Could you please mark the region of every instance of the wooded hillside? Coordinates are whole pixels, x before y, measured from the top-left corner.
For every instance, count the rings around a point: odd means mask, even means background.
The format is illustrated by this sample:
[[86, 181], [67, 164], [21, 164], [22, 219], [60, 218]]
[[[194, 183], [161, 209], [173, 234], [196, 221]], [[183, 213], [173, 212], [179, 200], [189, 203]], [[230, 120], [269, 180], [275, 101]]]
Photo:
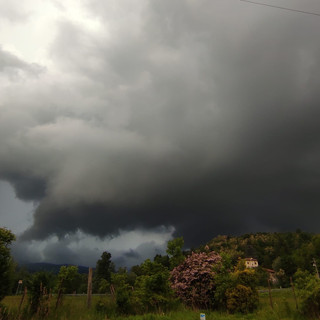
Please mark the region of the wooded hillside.
[[[279, 273], [283, 273], [286, 280], [294, 274], [298, 268], [311, 272], [315, 272], [314, 262], [319, 265], [320, 263], [320, 235], [308, 233], [297, 230], [296, 232], [278, 233], [265, 233], [247, 234], [240, 236], [218, 236], [214, 238], [206, 244], [210, 249], [220, 253], [224, 252], [228, 254], [235, 260], [239, 257], [244, 258], [251, 257], [257, 259], [260, 267], [271, 269]], [[205, 245], [198, 249], [204, 250]]]

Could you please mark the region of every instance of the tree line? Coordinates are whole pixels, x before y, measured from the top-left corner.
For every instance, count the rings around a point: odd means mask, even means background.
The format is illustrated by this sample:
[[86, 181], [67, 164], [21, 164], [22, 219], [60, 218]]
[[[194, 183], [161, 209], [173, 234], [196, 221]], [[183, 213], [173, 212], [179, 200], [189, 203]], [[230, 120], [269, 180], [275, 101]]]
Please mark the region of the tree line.
[[[296, 230], [296, 232], [276, 233], [263, 233], [247, 234], [239, 236], [218, 236], [214, 238], [206, 244], [210, 249], [218, 252], [227, 254], [235, 261], [239, 258], [254, 258], [258, 260], [260, 268], [270, 269], [275, 271], [278, 281], [277, 285], [283, 287], [290, 287], [290, 279], [296, 273], [298, 269], [305, 270], [311, 273], [315, 273], [315, 264], [320, 266], [320, 234], [315, 234], [304, 232], [300, 230]], [[205, 245], [197, 249], [202, 251]], [[262, 279], [261, 285], [266, 284]]]
[[[105, 250], [97, 262], [93, 278], [93, 292], [112, 295], [112, 303], [100, 300], [95, 306], [97, 311], [107, 314], [142, 314], [148, 312], [164, 312], [177, 308], [181, 303], [191, 308], [226, 310], [231, 313], [238, 312], [247, 313], [256, 309], [260, 303], [257, 289], [268, 285], [269, 275], [266, 269], [274, 269], [278, 279], [277, 286], [289, 286], [293, 277], [298, 289], [304, 297], [306, 311], [314, 310], [311, 302], [316, 301], [320, 295], [320, 281], [315, 275], [315, 266], [320, 256], [320, 235], [307, 233], [298, 230], [292, 233], [265, 233], [247, 234], [239, 237], [221, 236], [216, 237], [203, 246], [190, 250], [183, 250], [184, 241], [182, 237], [168, 241], [166, 255], [157, 255], [152, 259], [148, 259], [128, 270], [122, 267], [116, 269], [110, 253]], [[78, 272], [77, 266], [62, 266], [57, 275], [49, 272], [37, 272], [32, 274], [17, 265], [10, 256], [10, 245], [16, 238], [9, 230], [0, 227], [0, 301], [6, 295], [19, 293], [27, 286], [29, 295], [29, 314], [39, 313], [40, 304], [45, 306], [45, 297], [52, 293], [58, 294], [86, 293], [88, 276]], [[256, 258], [259, 262], [259, 268], [246, 268], [244, 261], [246, 257]], [[315, 307], [315, 312], [320, 312], [319, 308]], [[312, 292], [312, 297], [305, 292]], [[47, 312], [44, 306], [43, 312]]]

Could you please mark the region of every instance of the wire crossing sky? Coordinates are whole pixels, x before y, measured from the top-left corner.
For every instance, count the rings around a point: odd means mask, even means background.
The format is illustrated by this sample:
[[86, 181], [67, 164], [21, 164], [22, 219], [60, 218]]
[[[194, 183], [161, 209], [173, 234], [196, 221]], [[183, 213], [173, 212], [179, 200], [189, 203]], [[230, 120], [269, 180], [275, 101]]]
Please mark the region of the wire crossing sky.
[[291, 8], [278, 6], [272, 5], [265, 3], [256, 2], [248, 0], [241, 0], [239, 1], [246, 2], [258, 5], [270, 7], [285, 10], [295, 12], [307, 14], [311, 15], [320, 16], [320, 13], [304, 11], [300, 10], [293, 9]]

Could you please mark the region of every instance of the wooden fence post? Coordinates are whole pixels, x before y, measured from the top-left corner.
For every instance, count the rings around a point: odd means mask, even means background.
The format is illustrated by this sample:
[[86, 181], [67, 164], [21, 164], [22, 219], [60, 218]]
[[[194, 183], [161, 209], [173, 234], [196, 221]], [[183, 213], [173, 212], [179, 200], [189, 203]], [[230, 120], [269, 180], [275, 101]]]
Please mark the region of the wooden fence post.
[[87, 295], [87, 307], [90, 308], [91, 306], [92, 290], [92, 268], [89, 268], [88, 277]]
[[65, 279], [62, 279], [59, 286], [58, 294], [56, 304], [55, 309], [56, 311], [61, 302], [62, 294], [62, 287], [64, 280]]
[[24, 291], [22, 296], [20, 302], [18, 310], [19, 317], [20, 317], [20, 313], [23, 302], [27, 293], [27, 287], [24, 287]]
[[298, 303], [297, 298], [295, 292], [294, 284], [292, 280], [292, 277], [290, 277], [290, 282], [292, 289], [296, 305], [296, 309], [298, 310]]
[[273, 310], [273, 303], [271, 293], [270, 283], [270, 279], [268, 279], [268, 289], [269, 293], [270, 305]]

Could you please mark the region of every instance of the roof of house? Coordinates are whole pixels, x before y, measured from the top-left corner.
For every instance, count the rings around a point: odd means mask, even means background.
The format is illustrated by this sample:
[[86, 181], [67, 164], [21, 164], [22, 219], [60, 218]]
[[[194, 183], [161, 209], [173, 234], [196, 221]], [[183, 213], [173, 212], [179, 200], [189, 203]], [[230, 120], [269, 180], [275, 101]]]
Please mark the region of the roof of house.
[[275, 273], [275, 271], [271, 269], [265, 268], [262, 269], [269, 273]]
[[245, 261], [257, 261], [257, 259], [253, 258], [245, 258]]

